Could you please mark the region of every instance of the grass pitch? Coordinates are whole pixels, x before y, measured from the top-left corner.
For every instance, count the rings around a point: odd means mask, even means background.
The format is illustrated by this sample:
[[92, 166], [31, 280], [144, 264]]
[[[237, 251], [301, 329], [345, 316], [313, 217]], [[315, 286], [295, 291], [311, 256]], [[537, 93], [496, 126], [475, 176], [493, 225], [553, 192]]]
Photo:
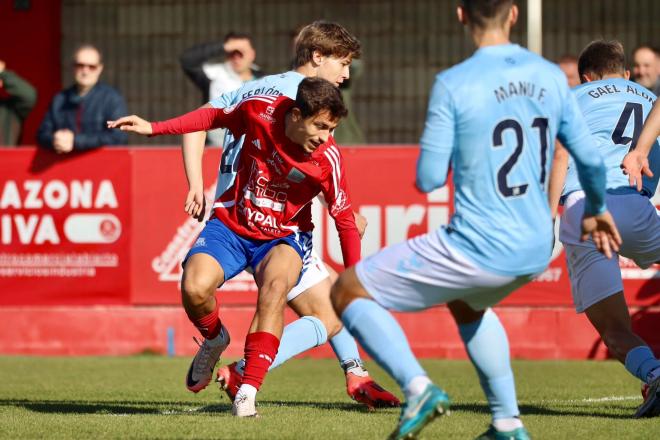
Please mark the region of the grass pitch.
[[[385, 439], [394, 427], [398, 416], [398, 408], [368, 412], [345, 395], [343, 376], [335, 360], [294, 360], [269, 374], [258, 399], [260, 418], [244, 420], [231, 417], [229, 400], [213, 385], [196, 395], [185, 390], [184, 379], [190, 359], [153, 356], [86, 358], [0, 357], [0, 439], [44, 438], [52, 439], [113, 438], [280, 439]], [[644, 439], [660, 438], [660, 422], [659, 418], [638, 420], [631, 417], [640, 401], [639, 384], [617, 362], [546, 362], [516, 361], [514, 365], [523, 420], [533, 436], [538, 439], [590, 439], [611, 438]], [[423, 431], [422, 438], [472, 439], [486, 429], [490, 419], [489, 413], [472, 367], [467, 361], [423, 361], [433, 379], [449, 393], [453, 400], [452, 415], [438, 419]], [[394, 383], [369, 361], [370, 372], [382, 385], [400, 394]]]

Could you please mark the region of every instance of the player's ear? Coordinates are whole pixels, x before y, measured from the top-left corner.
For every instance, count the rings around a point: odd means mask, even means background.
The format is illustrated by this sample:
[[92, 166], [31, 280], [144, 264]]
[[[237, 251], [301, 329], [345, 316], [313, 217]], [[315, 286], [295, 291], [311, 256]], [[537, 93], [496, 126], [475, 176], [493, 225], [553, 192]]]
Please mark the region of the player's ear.
[[293, 122], [297, 123], [301, 121], [303, 119], [301, 111], [298, 107], [294, 106], [291, 110], [291, 118]]
[[467, 23], [467, 18], [465, 12], [465, 11], [462, 6], [458, 5], [456, 10], [457, 16], [458, 21], [463, 25], [467, 26], [468, 22]]
[[312, 60], [315, 65], [320, 65], [323, 61], [325, 57], [317, 50], [314, 50], [312, 54]]
[[511, 26], [515, 25], [518, 19], [519, 11], [516, 4], [513, 4], [509, 12], [509, 22], [510, 26]]
[[630, 78], [630, 70], [626, 69], [624, 72], [624, 78], [627, 80], [631, 79]]

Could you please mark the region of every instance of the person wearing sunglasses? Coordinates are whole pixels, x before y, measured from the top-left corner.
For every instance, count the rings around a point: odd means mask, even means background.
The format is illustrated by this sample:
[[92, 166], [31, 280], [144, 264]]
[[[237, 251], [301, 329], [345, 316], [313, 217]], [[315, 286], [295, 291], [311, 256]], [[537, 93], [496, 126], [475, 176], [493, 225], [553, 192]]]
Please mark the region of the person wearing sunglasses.
[[128, 137], [126, 133], [107, 129], [106, 122], [128, 114], [124, 98], [118, 90], [100, 81], [104, 66], [100, 50], [91, 44], [83, 44], [77, 48], [72, 59], [73, 85], [55, 95], [37, 133], [37, 139], [40, 146], [51, 149], [61, 155], [77, 150], [85, 150], [106, 145], [123, 145], [127, 143]]

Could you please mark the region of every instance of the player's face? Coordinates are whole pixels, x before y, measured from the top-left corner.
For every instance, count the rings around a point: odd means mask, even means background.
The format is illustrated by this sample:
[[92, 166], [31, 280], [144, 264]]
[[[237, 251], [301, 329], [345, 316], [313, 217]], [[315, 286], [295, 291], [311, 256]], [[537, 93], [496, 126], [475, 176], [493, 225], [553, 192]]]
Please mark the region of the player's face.
[[89, 48], [83, 48], [76, 53], [74, 59], [74, 76], [76, 84], [80, 87], [86, 89], [93, 87], [98, 81], [102, 71], [103, 67], [100, 60], [100, 55], [96, 50]]
[[571, 62], [563, 62], [559, 64], [560, 68], [566, 76], [570, 87], [574, 87], [580, 84], [580, 80], [579, 76], [577, 63]]
[[633, 75], [636, 82], [645, 87], [649, 88], [653, 87], [658, 77], [658, 66], [659, 62], [654, 52], [645, 48], [640, 48], [634, 55], [634, 62]]
[[349, 69], [352, 59], [350, 55], [342, 58], [338, 58], [334, 56], [325, 56], [320, 58], [319, 65], [317, 72], [317, 77], [327, 80], [337, 86], [349, 78]]
[[334, 119], [326, 110], [303, 119], [297, 111], [297, 117], [294, 116], [291, 129], [289, 132], [289, 138], [294, 142], [302, 146], [306, 153], [313, 153], [317, 148], [327, 141], [332, 132], [337, 126], [338, 120]]

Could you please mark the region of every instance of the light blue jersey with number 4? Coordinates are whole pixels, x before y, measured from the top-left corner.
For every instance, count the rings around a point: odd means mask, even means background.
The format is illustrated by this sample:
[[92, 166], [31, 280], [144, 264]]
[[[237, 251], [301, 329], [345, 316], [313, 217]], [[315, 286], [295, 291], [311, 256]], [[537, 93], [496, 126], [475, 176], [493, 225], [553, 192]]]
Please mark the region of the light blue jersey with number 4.
[[448, 242], [485, 270], [510, 277], [540, 273], [549, 263], [552, 245], [552, 225], [546, 192], [556, 136], [575, 158], [588, 201], [588, 210], [593, 213], [604, 212], [605, 174], [603, 164], [563, 73], [556, 65], [514, 44], [481, 47], [467, 60], [439, 74], [432, 90], [418, 164], [417, 184], [423, 191], [429, 191], [446, 183], [448, 167], [452, 166], [455, 189], [455, 211], [446, 230]]
[[[595, 139], [599, 151], [603, 156], [607, 172], [607, 183], [608, 193], [634, 193], [637, 189], [630, 186], [628, 178], [621, 170], [620, 165], [625, 155], [635, 147], [643, 125], [656, 99], [655, 95], [642, 86], [622, 78], [615, 78], [586, 83], [573, 89], [580, 108]], [[656, 141], [649, 155], [650, 167], [654, 174], [653, 178], [643, 177], [643, 194], [651, 198], [656, 190], [660, 176], [660, 147]], [[564, 191], [564, 196], [581, 188], [575, 167], [575, 162], [570, 160]]]
[[[286, 96], [295, 100], [299, 84], [306, 77], [302, 74], [292, 71], [270, 75], [245, 83], [239, 88], [231, 92], [222, 95], [208, 103], [215, 108], [227, 108], [238, 104], [245, 99], [257, 96]], [[228, 129], [225, 135], [216, 191], [215, 200], [234, 184], [240, 154], [245, 136], [236, 138]]]

